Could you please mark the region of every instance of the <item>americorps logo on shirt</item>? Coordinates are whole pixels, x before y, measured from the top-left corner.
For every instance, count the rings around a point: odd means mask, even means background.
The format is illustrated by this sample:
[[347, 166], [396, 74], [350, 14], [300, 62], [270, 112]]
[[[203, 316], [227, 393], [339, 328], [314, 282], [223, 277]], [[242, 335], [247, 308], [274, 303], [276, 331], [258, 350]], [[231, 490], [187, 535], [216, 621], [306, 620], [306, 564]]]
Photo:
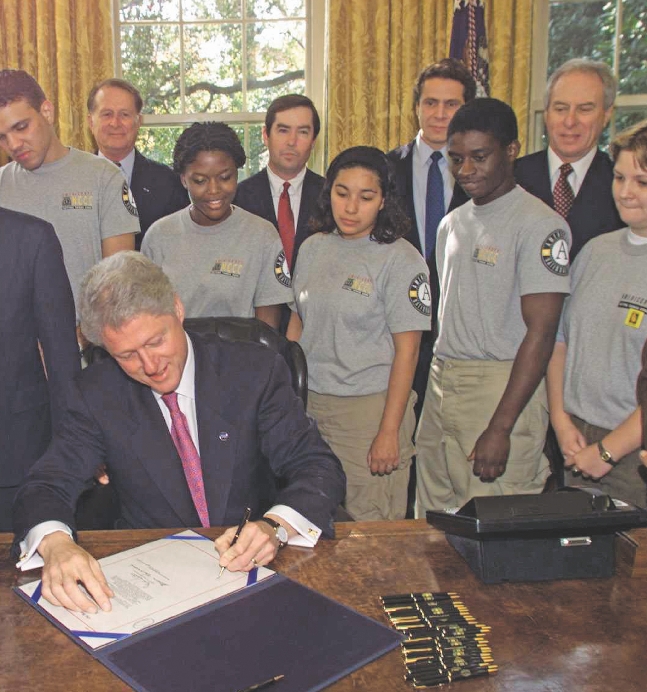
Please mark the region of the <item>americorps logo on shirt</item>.
[[62, 210], [91, 210], [93, 207], [93, 193], [90, 191], [82, 191], [78, 192], [64, 192], [62, 198]]
[[542, 245], [541, 250], [541, 256], [544, 266], [553, 273], [562, 276], [567, 276], [569, 273], [569, 248], [566, 239], [566, 232], [562, 229], [557, 229], [548, 236]]
[[221, 258], [215, 260], [214, 264], [211, 270], [211, 273], [238, 278], [241, 276], [242, 271], [244, 264], [242, 260], [238, 259], [219, 259]]
[[431, 296], [430, 285], [426, 273], [419, 273], [414, 278], [409, 287], [409, 299], [414, 308], [424, 315], [431, 316]]
[[370, 297], [373, 290], [373, 283], [370, 277], [362, 277], [354, 275], [350, 275], [344, 282], [341, 289], [347, 290], [366, 297]]
[[127, 182], [124, 181], [122, 188], [122, 200], [126, 208], [131, 215], [136, 217], [138, 216], [138, 212], [135, 201], [133, 197], [130, 189]]
[[277, 255], [274, 266], [274, 270], [275, 278], [283, 285], [287, 287], [291, 287], [291, 276], [284, 250], [281, 250], [279, 254]]

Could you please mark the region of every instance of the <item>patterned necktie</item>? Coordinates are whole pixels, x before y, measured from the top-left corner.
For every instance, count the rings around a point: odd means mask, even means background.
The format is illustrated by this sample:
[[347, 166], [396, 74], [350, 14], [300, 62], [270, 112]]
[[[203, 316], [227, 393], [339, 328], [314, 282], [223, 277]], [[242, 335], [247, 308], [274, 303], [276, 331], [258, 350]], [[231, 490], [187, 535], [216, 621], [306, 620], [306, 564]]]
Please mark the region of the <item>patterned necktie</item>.
[[284, 182], [283, 189], [279, 199], [278, 212], [278, 224], [279, 232], [287, 260], [288, 267], [292, 267], [292, 258], [293, 254], [295, 233], [294, 218], [290, 202], [289, 192], [290, 182]]
[[193, 501], [203, 527], [209, 527], [210, 523], [204, 488], [200, 458], [191, 438], [186, 417], [179, 408], [176, 391], [162, 395], [162, 399], [170, 411], [172, 424], [171, 429], [171, 436], [181, 459], [184, 472]]
[[554, 207], [557, 212], [565, 218], [568, 216], [574, 200], [574, 195], [573, 190], [570, 185], [567, 178], [574, 171], [570, 163], [565, 163], [560, 166], [560, 174], [553, 191]]
[[440, 221], [445, 215], [444, 192], [444, 184], [439, 165], [442, 154], [440, 151], [434, 151], [429, 158], [430, 162], [427, 179], [425, 224], [425, 255], [427, 259], [433, 255], [435, 249], [437, 229]]

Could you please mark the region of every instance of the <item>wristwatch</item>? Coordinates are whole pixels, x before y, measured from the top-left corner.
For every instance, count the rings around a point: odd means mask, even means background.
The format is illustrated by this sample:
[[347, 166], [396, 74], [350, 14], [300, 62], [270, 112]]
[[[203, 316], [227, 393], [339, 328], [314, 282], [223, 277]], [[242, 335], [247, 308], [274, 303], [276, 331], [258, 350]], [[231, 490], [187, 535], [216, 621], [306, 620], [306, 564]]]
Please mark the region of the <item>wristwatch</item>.
[[288, 542], [288, 533], [285, 527], [276, 521], [268, 517], [264, 516], [259, 519], [259, 521], [263, 521], [270, 525], [274, 529], [276, 538], [278, 542], [279, 549], [283, 548]]
[[611, 454], [604, 446], [601, 441], [597, 441], [597, 445], [600, 456], [603, 461], [615, 467], [620, 463], [614, 460]]

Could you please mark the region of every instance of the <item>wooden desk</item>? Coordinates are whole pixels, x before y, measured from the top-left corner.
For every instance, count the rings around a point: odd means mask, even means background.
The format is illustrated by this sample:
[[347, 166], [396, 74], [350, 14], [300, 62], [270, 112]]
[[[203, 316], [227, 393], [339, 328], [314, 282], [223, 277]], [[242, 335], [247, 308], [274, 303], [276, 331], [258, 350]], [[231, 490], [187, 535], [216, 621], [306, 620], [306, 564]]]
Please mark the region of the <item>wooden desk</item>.
[[[441, 534], [422, 521], [339, 523], [336, 541], [321, 541], [315, 550], [286, 548], [273, 565], [279, 571], [367, 615], [385, 622], [378, 603], [378, 595], [412, 591], [457, 591], [476, 618], [492, 627], [489, 637], [499, 672], [496, 676], [458, 682], [444, 689], [474, 692], [478, 690], [516, 692], [643, 692], [647, 687], [647, 580], [617, 576], [612, 579], [494, 585], [481, 584]], [[129, 688], [10, 591], [11, 586], [33, 580], [38, 572], [18, 574], [7, 555], [11, 537], [0, 533], [0, 688], [3, 692], [38, 691], [49, 692], [126, 692]], [[328, 688], [333, 692], [411, 692], [412, 686], [404, 682], [402, 656], [397, 649]], [[98, 558], [168, 535], [168, 530], [144, 531], [89, 532], [80, 534], [80, 543]], [[209, 533], [215, 537], [220, 532], [213, 528]]]

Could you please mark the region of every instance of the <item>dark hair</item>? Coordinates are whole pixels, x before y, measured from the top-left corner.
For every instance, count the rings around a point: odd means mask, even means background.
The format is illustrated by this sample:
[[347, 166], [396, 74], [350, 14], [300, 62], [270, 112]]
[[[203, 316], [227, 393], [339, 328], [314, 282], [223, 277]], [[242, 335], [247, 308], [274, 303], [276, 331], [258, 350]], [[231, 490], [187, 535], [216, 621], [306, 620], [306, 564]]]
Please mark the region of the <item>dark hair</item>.
[[313, 102], [307, 96], [296, 94], [288, 94], [276, 98], [272, 101], [267, 110], [265, 120], [265, 126], [267, 134], [270, 134], [271, 128], [275, 121], [278, 113], [288, 110], [300, 107], [305, 107], [310, 109], [312, 113], [312, 117], [314, 136], [316, 138], [320, 131], [320, 120], [319, 115]]
[[642, 169], [647, 171], [647, 120], [644, 120], [618, 133], [610, 145], [610, 154], [615, 165], [621, 151], [627, 151], [633, 154], [637, 163]]
[[181, 133], [175, 145], [173, 156], [173, 168], [176, 173], [181, 174], [185, 171], [186, 167], [195, 161], [201, 151], [223, 151], [231, 156], [237, 168], [241, 168], [246, 163], [246, 154], [235, 131], [225, 123], [217, 122], [195, 122]]
[[495, 98], [483, 97], [461, 106], [455, 113], [448, 126], [448, 140], [453, 134], [471, 131], [478, 131], [490, 134], [505, 147], [518, 139], [518, 129], [516, 116], [512, 108], [507, 104]]
[[140, 93], [136, 87], [129, 82], [125, 80], [117, 78], [108, 78], [94, 85], [88, 94], [87, 103], [88, 112], [92, 113], [96, 107], [95, 102], [96, 96], [99, 90], [107, 87], [118, 88], [129, 93], [133, 96], [137, 113], [141, 113], [143, 106], [143, 101]]
[[332, 213], [331, 198], [331, 189], [340, 171], [355, 168], [363, 168], [373, 172], [377, 175], [384, 200], [383, 208], [378, 212], [376, 223], [369, 237], [380, 243], [391, 243], [408, 233], [410, 225], [409, 219], [402, 209], [397, 196], [395, 184], [388, 159], [382, 151], [374, 147], [356, 146], [341, 152], [332, 162], [327, 170], [325, 183], [310, 221], [311, 230], [327, 233], [333, 232], [337, 227]]
[[39, 111], [46, 97], [42, 89], [33, 77], [23, 70], [6, 69], [0, 71], [0, 108], [6, 107], [7, 105], [16, 101], [23, 100], [27, 101], [32, 108]]
[[468, 68], [459, 60], [452, 58], [446, 58], [438, 62], [427, 66], [418, 76], [413, 89], [413, 105], [414, 111], [418, 104], [425, 80], [434, 78], [447, 79], [457, 81], [463, 85], [463, 98], [465, 103], [471, 102], [476, 96], [476, 83]]

